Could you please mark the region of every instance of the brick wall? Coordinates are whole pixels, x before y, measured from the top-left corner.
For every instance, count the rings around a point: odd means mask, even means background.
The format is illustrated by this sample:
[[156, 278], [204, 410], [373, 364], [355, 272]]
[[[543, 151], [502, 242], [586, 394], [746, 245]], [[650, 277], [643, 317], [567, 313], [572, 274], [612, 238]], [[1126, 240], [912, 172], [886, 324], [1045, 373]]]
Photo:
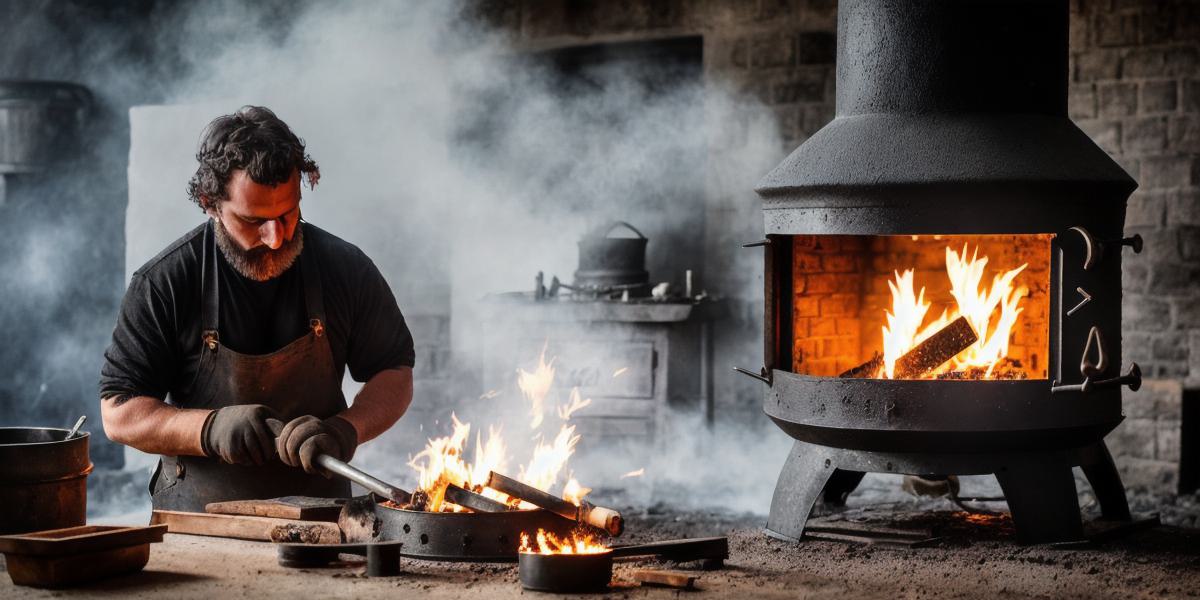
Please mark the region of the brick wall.
[[1180, 459], [1182, 386], [1200, 383], [1200, 3], [1175, 1], [1078, 1], [1071, 5], [1071, 76], [1069, 109], [1072, 118], [1140, 183], [1130, 200], [1126, 220], [1126, 235], [1142, 234], [1146, 249], [1139, 255], [1126, 251], [1123, 260], [1123, 362], [1137, 361], [1151, 381], [1138, 393], [1125, 393], [1126, 421], [1108, 440], [1126, 479], [1134, 486], [1172, 492], [1176, 488]]

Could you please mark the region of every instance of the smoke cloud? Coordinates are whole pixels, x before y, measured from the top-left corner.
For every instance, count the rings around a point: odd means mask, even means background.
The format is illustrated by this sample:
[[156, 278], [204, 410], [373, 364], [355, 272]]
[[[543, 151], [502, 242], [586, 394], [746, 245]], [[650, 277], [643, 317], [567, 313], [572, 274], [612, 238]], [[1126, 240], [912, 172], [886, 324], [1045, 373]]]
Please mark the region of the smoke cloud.
[[[779, 160], [782, 147], [771, 113], [702, 69], [664, 82], [655, 66], [627, 60], [580, 70], [585, 85], [566, 88], [547, 53], [528, 51], [511, 33], [486, 27], [459, 2], [252, 3], [198, 2], [161, 16], [153, 39], [145, 42], [172, 70], [127, 65], [106, 71], [136, 87], [129, 73], [153, 77], [154, 98], [167, 107], [136, 109], [126, 229], [134, 268], [204, 217], [183, 198], [183, 185], [195, 164], [189, 160], [203, 121], [247, 103], [269, 106], [297, 131], [322, 169], [321, 185], [304, 195], [304, 218], [358, 245], [379, 264], [411, 321], [448, 316], [450, 365], [429, 381], [433, 349], [418, 334], [418, 394], [407, 423], [364, 447], [355, 460], [363, 468], [411, 486], [413, 473], [403, 464], [424, 445], [424, 436], [445, 435], [450, 408], [480, 430], [526, 411], [516, 389], [481, 402], [479, 330], [504, 325], [486, 321], [479, 300], [492, 292], [531, 289], [537, 270], [569, 281], [576, 266], [575, 243], [585, 232], [613, 219], [628, 220], [651, 238], [648, 257], [652, 280], [681, 283], [685, 267], [695, 269], [708, 292], [734, 298], [731, 333], [717, 339], [718, 392], [758, 395], [761, 388], [725, 383], [729, 364], [761, 365], [761, 254], [714, 246], [713, 240], [761, 238], [761, 217], [751, 189], [758, 177]], [[583, 484], [628, 492], [643, 500], [764, 512], [790, 441], [743, 399], [718, 398], [718, 424], [711, 430], [690, 414], [679, 414], [652, 455], [641, 460], [588, 457], [572, 467]], [[175, 183], [178, 195], [150, 198], [155, 187], [135, 180], [150, 173]], [[619, 475], [644, 466], [645, 478], [620, 480]], [[137, 139], [156, 139], [161, 147], [137, 148]], [[30, 261], [39, 278], [53, 272]], [[715, 235], [712, 228], [731, 228], [732, 235]]]

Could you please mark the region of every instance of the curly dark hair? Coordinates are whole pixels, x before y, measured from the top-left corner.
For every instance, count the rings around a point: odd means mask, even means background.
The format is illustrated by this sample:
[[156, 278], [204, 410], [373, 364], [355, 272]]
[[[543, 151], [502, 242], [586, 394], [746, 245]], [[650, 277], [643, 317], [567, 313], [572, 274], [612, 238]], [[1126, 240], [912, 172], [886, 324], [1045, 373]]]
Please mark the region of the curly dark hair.
[[236, 112], [213, 119], [202, 133], [196, 157], [200, 165], [187, 184], [188, 197], [203, 210], [214, 207], [227, 198], [227, 186], [234, 170], [244, 169], [255, 183], [274, 186], [286, 182], [297, 171], [308, 180], [310, 188], [315, 187], [320, 175], [318, 166], [305, 151], [305, 144], [291, 129], [268, 108], [256, 106], [244, 106]]

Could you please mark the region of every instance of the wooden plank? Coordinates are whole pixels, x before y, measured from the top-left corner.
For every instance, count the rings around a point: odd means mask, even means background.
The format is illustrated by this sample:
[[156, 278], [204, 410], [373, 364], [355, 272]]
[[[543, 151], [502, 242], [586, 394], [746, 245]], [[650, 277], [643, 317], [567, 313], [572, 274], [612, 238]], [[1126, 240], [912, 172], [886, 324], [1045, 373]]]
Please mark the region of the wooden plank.
[[675, 571], [643, 569], [635, 571], [633, 576], [634, 580], [643, 585], [666, 587], [681, 589], [693, 589], [696, 580], [696, 576], [681, 572]]
[[232, 515], [156, 510], [152, 512], [151, 524], [167, 524], [169, 533], [177, 533], [262, 541], [318, 543], [341, 543], [341, 532], [337, 524], [328, 522], [293, 520], [270, 517]]
[[205, 511], [214, 514], [237, 515], [269, 517], [300, 520], [336, 522], [346, 500], [342, 499], [295, 496], [289, 496], [271, 499], [238, 500], [206, 504]]

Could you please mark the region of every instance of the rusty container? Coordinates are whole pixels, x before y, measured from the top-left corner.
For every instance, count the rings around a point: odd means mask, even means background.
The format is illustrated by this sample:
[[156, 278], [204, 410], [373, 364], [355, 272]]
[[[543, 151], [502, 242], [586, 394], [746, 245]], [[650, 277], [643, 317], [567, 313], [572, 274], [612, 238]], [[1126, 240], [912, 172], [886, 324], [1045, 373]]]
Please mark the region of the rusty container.
[[67, 440], [68, 429], [25, 427], [0, 427], [0, 531], [1, 535], [62, 528], [84, 525], [86, 521], [86, 479], [93, 467], [89, 459], [89, 433], [81, 432]]

